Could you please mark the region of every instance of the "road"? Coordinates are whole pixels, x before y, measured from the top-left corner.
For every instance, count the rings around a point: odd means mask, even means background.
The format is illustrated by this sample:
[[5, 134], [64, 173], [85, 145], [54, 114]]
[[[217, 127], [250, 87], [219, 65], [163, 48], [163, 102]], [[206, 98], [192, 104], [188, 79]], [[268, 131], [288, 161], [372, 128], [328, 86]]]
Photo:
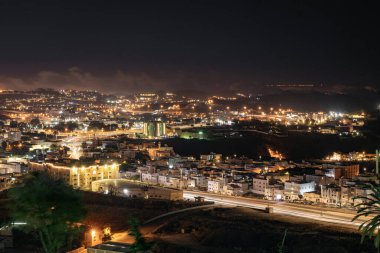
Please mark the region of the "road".
[[[182, 209], [166, 213], [155, 217], [146, 221], [140, 226], [140, 230], [144, 237], [155, 237], [154, 232], [160, 227], [166, 224], [167, 220], [166, 221], [167, 218], [175, 216], [182, 213], [190, 212], [203, 209], [211, 209], [217, 207], [218, 207], [218, 205], [212, 204], [208, 205], [205, 205], [192, 207], [190, 208]], [[129, 235], [129, 231], [125, 231], [123, 232], [115, 233], [112, 237], [112, 241], [119, 242], [127, 243], [131, 243], [135, 242], [133, 237]]]
[[263, 210], [268, 207], [273, 207], [273, 213], [301, 217], [307, 219], [320, 221], [337, 224], [353, 227], [357, 227], [369, 218], [361, 218], [353, 222], [351, 221], [356, 214], [356, 212], [354, 211], [343, 209], [326, 208], [313, 206], [292, 204], [284, 202], [280, 202], [256, 199], [221, 195], [204, 192], [184, 191], [184, 199], [193, 199], [197, 196], [201, 196], [205, 198], [206, 201], [212, 201], [217, 204], [229, 206], [239, 206]]
[[123, 134], [129, 134], [138, 133], [141, 131], [135, 130], [116, 130], [114, 131], [94, 131], [96, 132], [91, 131], [82, 133], [81, 132], [73, 133], [61, 133], [60, 136], [65, 138], [61, 138], [62, 144], [63, 146], [67, 146], [71, 150], [71, 154], [70, 158], [75, 159], [79, 159], [82, 154], [82, 144], [84, 141], [96, 138], [99, 139], [109, 138], [115, 136]]
[[[355, 211], [344, 209], [326, 208], [281, 202], [280, 202], [231, 196], [227, 196], [203, 192], [186, 191], [185, 189], [184, 194], [184, 199], [194, 199], [194, 197], [200, 196], [204, 197], [206, 201], [212, 201], [214, 204], [189, 208], [170, 212], [153, 218], [145, 222], [140, 228], [143, 235], [148, 238], [156, 236], [152, 233], [160, 227], [166, 224], [165, 218], [171, 217], [185, 212], [189, 212], [201, 209], [216, 208], [216, 207], [225, 206], [234, 207], [238, 206], [256, 209], [263, 210], [267, 207], [272, 207], [275, 214], [287, 215], [294, 216], [298, 218], [304, 218], [308, 220], [312, 220], [319, 221], [356, 229], [362, 222], [366, 221], [366, 218], [361, 218], [354, 222], [352, 222], [352, 218], [356, 215]], [[133, 243], [134, 239], [129, 234], [127, 230], [126, 232], [116, 233], [113, 237], [113, 241], [128, 243]]]

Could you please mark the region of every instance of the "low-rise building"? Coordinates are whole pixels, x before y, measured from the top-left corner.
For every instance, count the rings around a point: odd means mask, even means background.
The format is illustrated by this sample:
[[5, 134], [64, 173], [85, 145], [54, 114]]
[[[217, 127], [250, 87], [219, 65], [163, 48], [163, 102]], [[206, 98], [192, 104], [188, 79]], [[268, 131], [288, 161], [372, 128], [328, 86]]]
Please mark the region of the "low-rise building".
[[134, 184], [126, 180], [122, 179], [106, 179], [92, 182], [91, 191], [98, 192], [107, 194], [111, 194], [119, 196], [134, 198], [151, 198], [155, 199], [178, 200], [183, 200], [183, 191], [181, 190], [150, 186], [142, 186], [138, 184]]
[[222, 190], [223, 185], [221, 181], [219, 180], [208, 180], [208, 184], [207, 191], [209, 192], [216, 193], [220, 193]]
[[156, 184], [154, 185], [158, 184], [158, 182], [159, 174], [157, 173], [153, 173], [145, 172], [147, 173], [142, 173], [141, 176], [141, 181], [144, 182], [151, 184]]
[[265, 193], [265, 190], [268, 185], [268, 179], [264, 176], [257, 176], [252, 179], [252, 192], [256, 194], [263, 195], [264, 197]]
[[265, 190], [265, 199], [272, 200], [285, 200], [284, 185], [280, 184], [276, 184], [272, 185], [268, 185]]
[[42, 163], [44, 164], [30, 162], [29, 166], [32, 171], [45, 171], [50, 174], [53, 178], [65, 180], [69, 184], [76, 188], [88, 189], [91, 188], [91, 183], [94, 181], [106, 179], [115, 179], [119, 178], [119, 165], [115, 164], [109, 165], [96, 165], [76, 167], [77, 166], [70, 167], [57, 165], [49, 163]]
[[305, 192], [303, 196], [304, 200], [307, 201], [315, 203], [319, 203], [323, 202], [321, 200], [321, 194], [318, 192]]
[[304, 193], [307, 192], [311, 192], [315, 191], [315, 182], [295, 181], [289, 181], [284, 183], [284, 191], [286, 199], [291, 200], [298, 199], [303, 196]]
[[341, 205], [341, 187], [340, 187], [336, 185], [321, 185], [321, 202], [330, 205]]
[[0, 175], [3, 174], [19, 173], [23, 172], [21, 170], [21, 164], [19, 163], [0, 163]]
[[229, 184], [223, 186], [222, 193], [223, 194], [231, 196], [236, 196], [244, 194], [241, 187], [238, 185], [233, 183], [229, 183]]

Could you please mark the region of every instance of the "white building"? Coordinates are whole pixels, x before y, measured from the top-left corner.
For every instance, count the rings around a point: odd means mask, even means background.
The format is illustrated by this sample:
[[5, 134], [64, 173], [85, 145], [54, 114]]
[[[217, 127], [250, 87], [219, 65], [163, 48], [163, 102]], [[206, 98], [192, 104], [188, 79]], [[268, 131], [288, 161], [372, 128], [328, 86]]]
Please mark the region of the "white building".
[[158, 184], [164, 186], [169, 186], [170, 184], [169, 177], [166, 175], [159, 175], [158, 178]]
[[340, 205], [341, 203], [341, 187], [333, 185], [321, 185], [321, 198], [322, 202], [327, 204], [334, 205]]
[[265, 190], [268, 185], [268, 179], [265, 177], [261, 176], [259, 177], [253, 178], [252, 192], [256, 194], [263, 195], [265, 195]]
[[18, 163], [0, 163], [0, 175], [2, 174], [17, 173], [21, 173], [21, 165]]
[[208, 187], [208, 181], [205, 176], [201, 175], [195, 175], [197, 176], [192, 176], [190, 180], [189, 181], [189, 187], [200, 188], [204, 188]]
[[222, 182], [218, 180], [208, 180], [208, 184], [207, 191], [209, 192], [216, 193], [220, 193], [222, 190], [222, 186], [223, 188]]
[[288, 181], [290, 182], [285, 182], [284, 187], [284, 191], [286, 199], [292, 200], [297, 199], [301, 196], [306, 192], [311, 192], [315, 191], [315, 182], [295, 181]]
[[142, 172], [141, 177], [142, 182], [146, 182], [152, 184], [158, 184], [158, 179], [159, 175], [156, 173], [143, 173]]

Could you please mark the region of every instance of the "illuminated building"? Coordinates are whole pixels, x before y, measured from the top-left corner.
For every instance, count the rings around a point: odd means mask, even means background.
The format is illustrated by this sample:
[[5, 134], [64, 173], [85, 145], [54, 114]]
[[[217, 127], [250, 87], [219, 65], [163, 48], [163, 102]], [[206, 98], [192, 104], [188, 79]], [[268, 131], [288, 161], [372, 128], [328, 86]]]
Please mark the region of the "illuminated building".
[[143, 127], [143, 131], [144, 135], [145, 136], [149, 138], [161, 137], [166, 136], [166, 124], [162, 122], [155, 121], [153, 122], [145, 122]]
[[148, 102], [157, 101], [159, 97], [157, 94], [153, 93], [141, 93], [136, 95], [135, 96], [136, 100], [144, 102]]
[[98, 192], [103, 193], [126, 197], [133, 197], [149, 199], [151, 198], [154, 199], [179, 200], [183, 200], [183, 190], [165, 188], [149, 186], [150, 187], [142, 187], [138, 184], [133, 184], [128, 181], [124, 179], [120, 179], [110, 180], [106, 179], [104, 180], [100, 180], [93, 182], [91, 190], [94, 192]]
[[117, 179], [119, 176], [119, 167], [117, 164], [107, 165], [95, 165], [87, 166], [75, 167], [60, 166], [49, 163], [42, 164], [36, 163], [30, 163], [31, 170], [43, 171], [47, 171], [52, 177], [57, 179], [61, 179], [65, 181], [69, 184], [76, 188], [90, 189], [93, 181], [101, 180], [106, 179]]
[[307, 192], [311, 192], [315, 191], [315, 186], [316, 186], [315, 182], [295, 181], [289, 181], [284, 183], [284, 192], [286, 199], [292, 200], [294, 199], [298, 199], [300, 195], [302, 195]]

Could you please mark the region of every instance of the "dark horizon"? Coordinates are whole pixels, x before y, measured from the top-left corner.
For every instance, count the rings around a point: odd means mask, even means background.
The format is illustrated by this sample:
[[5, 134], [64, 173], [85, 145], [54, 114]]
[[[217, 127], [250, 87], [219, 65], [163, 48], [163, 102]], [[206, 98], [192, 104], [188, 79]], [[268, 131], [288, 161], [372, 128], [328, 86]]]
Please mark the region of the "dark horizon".
[[90, 1], [14, 1], [0, 1], [0, 27], [2, 34], [0, 45], [0, 88], [25, 90], [41, 87], [60, 89], [65, 88], [94, 89], [109, 93], [129, 94], [140, 91], [176, 90], [192, 90], [210, 94], [226, 91], [271, 92], [267, 85], [312, 84], [318, 87], [313, 91], [336, 93], [355, 92], [360, 89], [371, 93], [380, 89], [379, 39], [377, 26], [379, 19], [375, 8], [369, 4], [358, 5], [345, 2], [310, 1], [256, 1], [252, 3], [211, 1], [203, 2], [177, 1], [145, 1], [133, 2], [96, 0]]

